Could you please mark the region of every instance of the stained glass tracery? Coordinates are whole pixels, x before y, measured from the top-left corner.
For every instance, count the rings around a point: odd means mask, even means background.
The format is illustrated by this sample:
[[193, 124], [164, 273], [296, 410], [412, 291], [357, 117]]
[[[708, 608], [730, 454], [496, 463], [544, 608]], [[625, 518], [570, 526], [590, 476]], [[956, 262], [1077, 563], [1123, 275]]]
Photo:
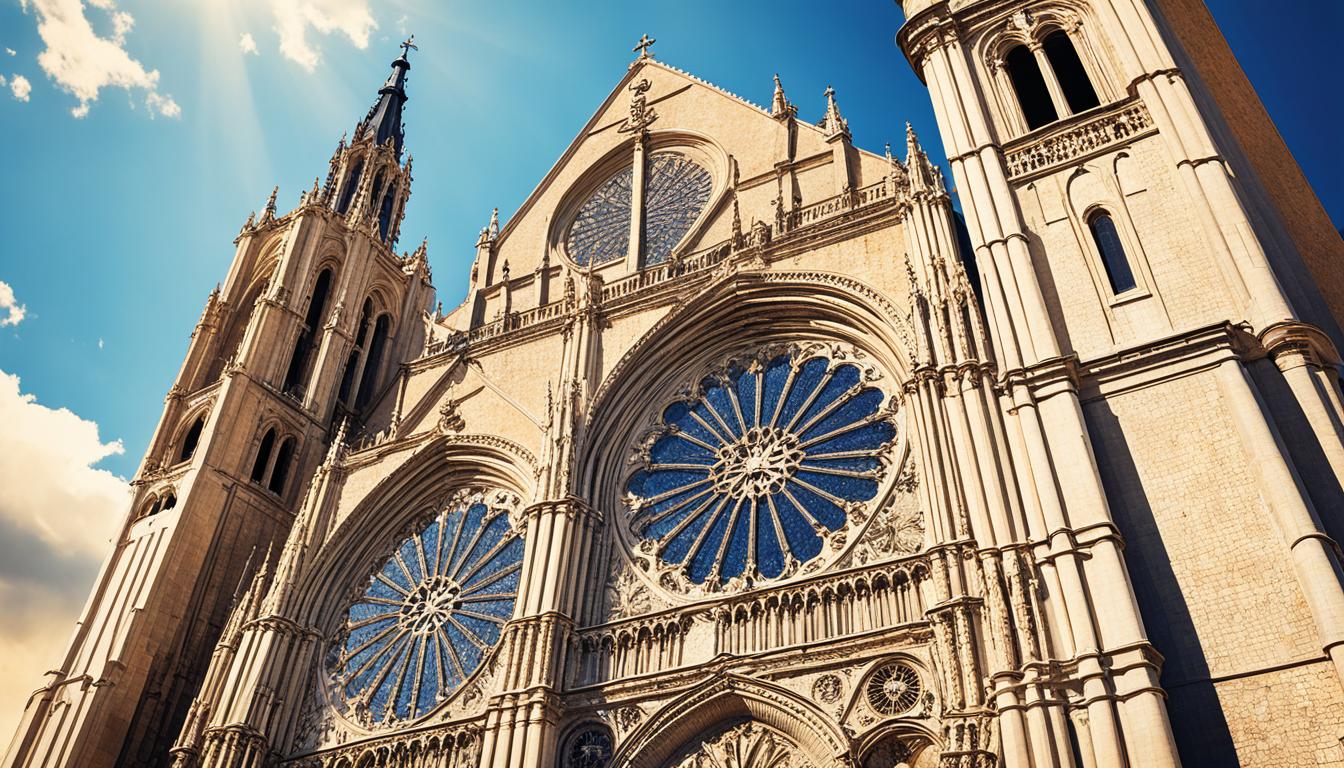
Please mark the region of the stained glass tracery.
[[[642, 234], [644, 264], [664, 263], [704, 210], [712, 190], [712, 180], [709, 171], [685, 155], [677, 152], [657, 152], [648, 156], [644, 181]], [[632, 208], [633, 169], [626, 167], [603, 183], [583, 202], [568, 229], [564, 246], [572, 259], [581, 266], [598, 265], [626, 257], [629, 249]]]
[[499, 640], [502, 627], [512, 616], [519, 585], [523, 548], [522, 538], [512, 529], [507, 513], [478, 499], [449, 506], [422, 530], [403, 541], [371, 578], [368, 586], [349, 610], [344, 634], [334, 666], [339, 692], [357, 715], [373, 722], [410, 719], [424, 715], [461, 686], [483, 662], [487, 653]]
[[662, 411], [658, 437], [641, 457], [642, 467], [628, 479], [629, 527], [643, 551], [693, 583], [715, 588], [734, 578], [776, 579], [821, 555], [827, 538], [844, 527], [852, 511], [875, 497], [884, 467], [882, 455], [897, 435], [882, 391], [868, 383], [858, 365], [793, 352], [735, 365], [704, 378], [689, 399], [673, 402]]

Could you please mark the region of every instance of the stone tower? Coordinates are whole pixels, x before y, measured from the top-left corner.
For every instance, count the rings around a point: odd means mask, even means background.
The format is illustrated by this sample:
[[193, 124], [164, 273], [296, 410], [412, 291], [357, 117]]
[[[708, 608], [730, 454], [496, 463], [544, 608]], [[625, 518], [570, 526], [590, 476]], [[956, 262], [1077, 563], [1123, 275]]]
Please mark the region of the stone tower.
[[[1008, 424], [1008, 445], [1026, 503], [1027, 539], [1034, 542], [1053, 630], [1049, 660], [992, 674], [1006, 765], [1068, 765], [1046, 736], [1056, 702], [1068, 707], [1072, 748], [1087, 766], [1172, 765], [1180, 752], [1187, 765], [1299, 764], [1344, 758], [1336, 744], [1344, 718], [1344, 601], [1337, 542], [1344, 527], [1344, 473], [1338, 353], [1344, 305], [1344, 246], [1200, 0], [902, 0], [906, 19], [897, 41], [929, 90], [966, 219]], [[1299, 711], [1317, 726], [1271, 743], [1265, 731], [1286, 729]], [[1053, 677], [1053, 695], [1035, 687]]]
[[171, 760], [166, 748], [180, 731], [239, 590], [257, 570], [270, 568], [292, 524], [304, 488], [338, 429], [357, 434], [370, 411], [395, 388], [397, 365], [422, 348], [424, 311], [434, 296], [423, 243], [412, 255], [394, 253], [411, 181], [411, 159], [403, 156], [402, 116], [409, 63], [404, 52], [349, 144], [342, 138], [323, 184], [316, 180], [293, 211], [280, 216], [274, 191], [260, 216], [251, 216], [235, 240], [235, 254], [225, 282], [210, 294], [133, 486], [132, 506], [60, 666], [48, 673], [43, 687], [31, 696], [4, 766], [163, 765]]

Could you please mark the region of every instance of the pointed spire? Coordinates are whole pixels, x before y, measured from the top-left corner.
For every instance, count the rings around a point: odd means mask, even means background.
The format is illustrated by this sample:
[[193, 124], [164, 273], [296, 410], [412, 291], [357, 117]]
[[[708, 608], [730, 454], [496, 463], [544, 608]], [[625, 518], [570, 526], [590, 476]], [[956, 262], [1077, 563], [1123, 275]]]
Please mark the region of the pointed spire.
[[906, 122], [907, 150], [906, 166], [912, 192], [918, 192], [938, 188], [937, 176], [920, 144], [917, 136], [911, 124]]
[[774, 90], [772, 99], [770, 112], [773, 117], [780, 118], [796, 114], [796, 108], [788, 101], [781, 83], [780, 76], [776, 73], [774, 76]]
[[847, 122], [841, 115], [835, 99], [835, 90], [829, 84], [824, 91], [827, 102], [827, 107], [821, 125], [828, 137], [842, 135], [849, 137]]
[[390, 141], [399, 160], [401, 154], [404, 137], [402, 122], [403, 107], [408, 99], [405, 88], [409, 66], [408, 55], [410, 50], [418, 50], [413, 35], [401, 44], [402, 54], [391, 63], [392, 71], [383, 87], [379, 91], [379, 97], [357, 128], [354, 140], [371, 139], [377, 145], [382, 145]]
[[273, 189], [264, 208], [260, 223], [266, 223], [275, 219], [276, 207], [278, 192], [278, 184]]

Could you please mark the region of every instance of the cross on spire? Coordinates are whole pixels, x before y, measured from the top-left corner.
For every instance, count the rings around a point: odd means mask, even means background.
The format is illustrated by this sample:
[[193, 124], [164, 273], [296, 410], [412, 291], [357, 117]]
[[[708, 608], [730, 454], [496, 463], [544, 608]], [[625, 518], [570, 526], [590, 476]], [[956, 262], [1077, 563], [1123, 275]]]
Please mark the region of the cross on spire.
[[412, 34], [404, 41], [400, 43], [400, 47], [403, 51], [403, 58], [407, 57], [410, 50], [418, 50], [418, 46], [414, 44], [414, 35]]
[[632, 48], [632, 52], [639, 51], [638, 59], [646, 59], [652, 57], [652, 53], [648, 50], [656, 41], [656, 39], [652, 39], [645, 33], [634, 48]]

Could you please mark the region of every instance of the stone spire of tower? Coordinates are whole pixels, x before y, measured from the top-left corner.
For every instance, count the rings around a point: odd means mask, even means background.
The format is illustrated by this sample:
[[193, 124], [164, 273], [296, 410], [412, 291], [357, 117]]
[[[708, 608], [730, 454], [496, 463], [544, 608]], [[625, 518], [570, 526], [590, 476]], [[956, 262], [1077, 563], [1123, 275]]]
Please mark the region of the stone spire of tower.
[[376, 145], [381, 145], [390, 139], [393, 143], [397, 158], [400, 159], [404, 137], [402, 115], [405, 103], [408, 99], [405, 87], [410, 65], [408, 59], [409, 50], [418, 50], [413, 35], [401, 44], [402, 54], [391, 63], [392, 71], [383, 87], [379, 91], [379, 97], [357, 128], [355, 139], [372, 138]]
[[906, 170], [909, 176], [910, 192], [915, 193], [923, 191], [931, 191], [938, 194], [945, 192], [941, 171], [930, 162], [920, 144], [917, 136], [911, 124], [906, 122], [907, 147]]
[[826, 112], [820, 125], [828, 137], [842, 134], [848, 137], [849, 133], [847, 122], [842, 116], [835, 99], [835, 93], [834, 88], [828, 85], [824, 93], [827, 100], [827, 107]]

